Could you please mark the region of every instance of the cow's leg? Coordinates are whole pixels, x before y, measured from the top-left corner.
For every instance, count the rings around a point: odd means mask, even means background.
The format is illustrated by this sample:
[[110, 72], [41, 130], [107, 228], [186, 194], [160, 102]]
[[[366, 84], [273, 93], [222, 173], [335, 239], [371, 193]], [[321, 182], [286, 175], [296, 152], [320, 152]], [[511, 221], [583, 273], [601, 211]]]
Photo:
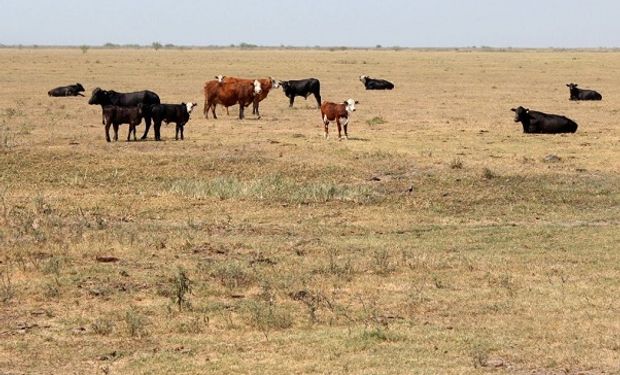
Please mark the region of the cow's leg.
[[257, 119], [261, 119], [261, 116], [259, 112], [259, 104], [260, 103], [256, 102], [254, 103], [253, 104], [253, 114], [255, 114], [257, 115]]
[[210, 105], [212, 113], [214, 119], [217, 119], [216, 110], [216, 105], [215, 103], [211, 103]]
[[132, 126], [133, 128], [133, 137], [134, 141], [137, 141], [137, 137], [136, 135], [137, 129], [137, 125], [138, 125], [140, 124], [136, 124]]
[[295, 96], [294, 95], [291, 95], [290, 99], [289, 97], [289, 108], [292, 107], [293, 107], [294, 101]]
[[245, 106], [241, 103], [239, 103], [239, 108], [240, 106], [239, 113], [239, 119], [244, 119], [244, 110]]
[[129, 125], [129, 129], [127, 137], [127, 141], [128, 143], [131, 139], [131, 135], [134, 130], [134, 125], [130, 124]]
[[114, 134], [115, 132], [114, 137], [114, 141], [118, 141], [118, 134], [119, 124], [115, 123], [113, 124]]
[[204, 115], [207, 120], [208, 118], [209, 105], [207, 99], [205, 99], [205, 101], [203, 109], [203, 115]]
[[179, 130], [180, 132], [180, 127], [179, 123], [176, 124], [175, 133], [175, 140], [178, 140]]
[[161, 125], [161, 121], [154, 121], [154, 125], [155, 139], [156, 141], [160, 141], [161, 139], [160, 135]]
[[341, 119], [342, 118], [338, 117], [336, 118], [336, 122], [338, 130], [338, 139], [341, 140]]
[[319, 109], [321, 106], [321, 97], [319, 93], [314, 93], [314, 95], [317, 101], [317, 105]]
[[142, 140], [146, 139], [151, 125], [151, 119], [150, 115], [145, 115], [144, 117], [146, 125], [145, 127], [145, 131], [142, 137], [141, 138]]
[[343, 127], [344, 131], [345, 139], [348, 140], [348, 133], [347, 131], [349, 119], [348, 117], [344, 117]]
[[324, 130], [324, 138], [327, 139], [328, 137], [328, 127], [329, 121], [326, 115], [323, 116]]
[[229, 107], [224, 107], [226, 108], [226, 113], [228, 117], [229, 115]]
[[112, 142], [111, 141], [109, 133], [109, 129], [111, 124], [112, 123], [108, 122], [106, 123], [105, 124], [106, 141], [108, 142]]

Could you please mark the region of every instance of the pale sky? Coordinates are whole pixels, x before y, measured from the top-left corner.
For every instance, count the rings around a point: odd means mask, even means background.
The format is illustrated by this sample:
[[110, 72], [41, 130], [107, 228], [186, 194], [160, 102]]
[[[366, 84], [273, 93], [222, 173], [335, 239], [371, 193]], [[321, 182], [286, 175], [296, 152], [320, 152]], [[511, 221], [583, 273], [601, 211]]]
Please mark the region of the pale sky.
[[313, 0], [309, 1], [263, 0], [203, 0], [109, 0], [105, 1], [77, 0], [0, 0], [0, 44], [49, 45], [101, 45], [105, 43], [150, 45], [154, 41], [179, 45], [226, 45], [244, 43], [274, 46], [284, 45], [301, 46], [355, 46], [448, 47], [482, 46], [503, 47], [620, 47], [620, 0], [409, 0]]

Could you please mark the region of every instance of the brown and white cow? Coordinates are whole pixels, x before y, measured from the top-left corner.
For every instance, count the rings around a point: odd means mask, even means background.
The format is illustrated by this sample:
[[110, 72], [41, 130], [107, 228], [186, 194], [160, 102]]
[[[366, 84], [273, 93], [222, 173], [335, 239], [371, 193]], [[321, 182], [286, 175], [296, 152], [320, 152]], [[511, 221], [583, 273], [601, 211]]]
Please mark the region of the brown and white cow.
[[348, 128], [349, 116], [350, 112], [354, 112], [356, 110], [355, 105], [359, 103], [359, 102], [352, 99], [348, 99], [340, 104], [324, 101], [321, 105], [321, 111], [324, 127], [324, 135], [327, 140], [328, 136], [328, 125], [330, 121], [336, 121], [338, 128], [338, 138], [341, 139], [341, 127], [344, 128], [345, 139], [348, 139], [347, 126]]
[[208, 112], [210, 108], [214, 118], [217, 119], [215, 108], [217, 104], [227, 107], [238, 104], [240, 105], [239, 116], [240, 120], [244, 118], [244, 109], [254, 101], [254, 97], [262, 92], [260, 81], [256, 80], [242, 79], [240, 78], [219, 76], [216, 80], [207, 81], [204, 87], [205, 103], [203, 111], [206, 118], [208, 118]]
[[255, 96], [253, 104], [253, 114], [256, 114], [258, 119], [262, 118], [259, 112], [259, 103], [267, 97], [269, 93], [272, 88], [276, 88], [276, 89], [280, 87], [279, 82], [271, 77], [264, 79], [258, 79], [261, 85], [261, 89], [262, 89], [261, 93]]

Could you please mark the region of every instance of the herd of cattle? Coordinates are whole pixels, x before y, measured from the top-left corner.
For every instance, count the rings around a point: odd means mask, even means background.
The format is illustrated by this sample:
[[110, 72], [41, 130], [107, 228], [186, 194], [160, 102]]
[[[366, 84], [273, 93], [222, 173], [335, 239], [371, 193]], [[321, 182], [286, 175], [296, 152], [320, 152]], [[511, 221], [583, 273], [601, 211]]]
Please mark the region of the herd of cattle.
[[[293, 106], [295, 97], [300, 96], [306, 99], [311, 95], [315, 96], [324, 126], [324, 137], [328, 137], [328, 124], [335, 121], [338, 129], [338, 138], [342, 139], [342, 129], [346, 140], [350, 113], [356, 110], [355, 105], [359, 103], [352, 98], [340, 103], [322, 101], [320, 80], [313, 78], [297, 80], [279, 81], [270, 77], [265, 79], [246, 79], [217, 75], [214, 80], [207, 81], [204, 85], [205, 104], [202, 112], [207, 119], [210, 110], [213, 118], [217, 120], [216, 108], [218, 104], [226, 108], [227, 113], [230, 106], [239, 105], [239, 119], [244, 119], [244, 108], [253, 105], [253, 114], [260, 118], [259, 106], [273, 88], [281, 88], [290, 101], [289, 107]], [[148, 90], [129, 93], [121, 93], [111, 90], [104, 90], [97, 87], [93, 91], [88, 104], [102, 106], [102, 122], [105, 126], [106, 140], [110, 142], [109, 130], [112, 125], [114, 132], [114, 140], [118, 141], [118, 129], [121, 124], [129, 124], [128, 142], [131, 138], [131, 134], [136, 141], [136, 127], [144, 119], [146, 125], [142, 140], [146, 139], [153, 121], [155, 140], [161, 140], [161, 123], [176, 123], [175, 139], [184, 139], [184, 126], [189, 120], [196, 103], [163, 104], [157, 94]], [[524, 133], [574, 133], [579, 125], [567, 117], [534, 111], [521, 107], [511, 109], [515, 114], [515, 122], [522, 122]], [[601, 94], [592, 90], [579, 89], [577, 84], [566, 84], [570, 91], [570, 100], [602, 100]], [[394, 90], [394, 84], [386, 80], [372, 78], [363, 74], [359, 79], [367, 90]], [[54, 88], [48, 92], [49, 96], [59, 97], [66, 96], [83, 96], [84, 88], [79, 82], [73, 85]]]

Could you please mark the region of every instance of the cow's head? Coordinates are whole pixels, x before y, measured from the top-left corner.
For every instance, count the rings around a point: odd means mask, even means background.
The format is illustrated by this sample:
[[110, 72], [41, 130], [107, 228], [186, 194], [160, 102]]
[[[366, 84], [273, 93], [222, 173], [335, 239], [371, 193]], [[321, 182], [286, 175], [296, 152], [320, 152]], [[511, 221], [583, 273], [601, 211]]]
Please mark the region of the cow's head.
[[366, 81], [369, 77], [366, 75], [361, 75], [360, 74], [359, 79], [362, 83], [365, 83]]
[[355, 105], [359, 103], [359, 102], [349, 98], [343, 103], [347, 106], [346, 107], [347, 112], [352, 112], [356, 111]]
[[529, 109], [520, 106], [516, 108], [512, 108], [511, 111], [515, 112], [515, 122], [520, 122], [529, 118], [528, 114], [529, 110]]
[[578, 84], [572, 83], [566, 84], [567, 88], [568, 86], [570, 90], [573, 90], [577, 88]]
[[218, 75], [214, 77], [216, 78], [215, 79], [220, 83], [222, 83], [225, 77], [224, 75]]
[[253, 84], [254, 88], [254, 93], [255, 95], [259, 95], [262, 91], [262, 87], [260, 81], [258, 80], [254, 80]]
[[93, 105], [110, 105], [111, 103], [108, 91], [102, 89], [98, 87], [93, 90], [91, 97], [88, 102], [88, 104]]
[[76, 83], [75, 88], [76, 86], [77, 91], [80, 92], [85, 91], [85, 89], [80, 83]]
[[272, 88], [276, 88], [276, 89], [280, 87], [280, 81], [275, 79], [271, 77], [268, 78], [271, 80]]
[[193, 109], [193, 108], [197, 106], [197, 103], [194, 103], [191, 102], [187, 103], [182, 103], [182, 105], [184, 105], [186, 107], [188, 114], [192, 114], [191, 113]]

